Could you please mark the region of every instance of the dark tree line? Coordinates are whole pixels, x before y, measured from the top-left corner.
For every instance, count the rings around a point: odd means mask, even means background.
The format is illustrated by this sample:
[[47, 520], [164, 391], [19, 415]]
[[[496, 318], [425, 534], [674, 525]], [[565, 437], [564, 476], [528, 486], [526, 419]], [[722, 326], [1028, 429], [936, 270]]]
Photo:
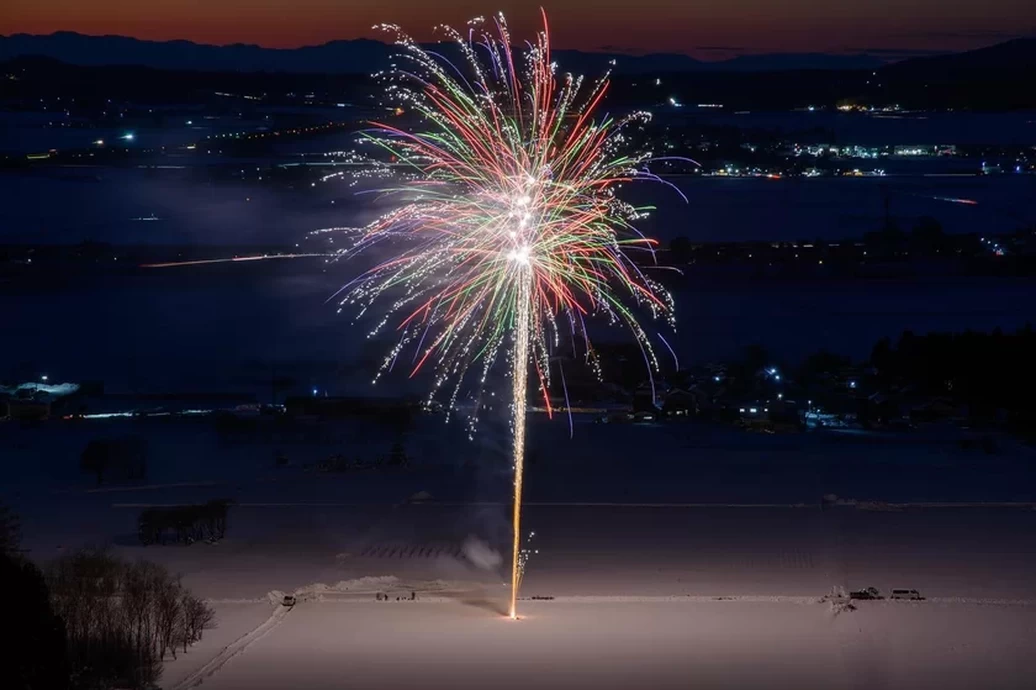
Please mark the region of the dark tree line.
[[20, 551], [20, 539], [21, 535], [20, 526], [20, 522], [16, 514], [5, 505], [0, 504], [0, 553], [15, 555]]
[[5, 614], [12, 624], [3, 644], [0, 667], [0, 687], [16, 690], [44, 689], [63, 690], [69, 687], [69, 669], [67, 661], [67, 647], [64, 623], [52, 607], [46, 582], [40, 570], [23, 556], [20, 543], [20, 531], [17, 518], [6, 506], [0, 505], [0, 590], [5, 593]]
[[878, 342], [872, 351], [871, 362], [884, 382], [891, 385], [908, 386], [924, 395], [945, 398], [959, 405], [967, 405], [970, 417], [979, 420], [995, 421], [1005, 416], [1008, 423], [1016, 429], [1032, 431], [1036, 422], [1036, 398], [1034, 392], [1036, 373], [1032, 360], [1036, 347], [1036, 333], [1030, 325], [1014, 333], [1006, 334], [997, 329], [992, 332], [936, 333], [920, 336], [906, 331], [894, 346], [888, 338]]
[[62, 558], [48, 566], [46, 578], [55, 612], [63, 620], [67, 638], [67, 657], [72, 687], [85, 689], [124, 688], [143, 688], [154, 684], [160, 676], [162, 659], [167, 654], [173, 655], [201, 638], [203, 630], [213, 625], [214, 613], [206, 604], [194, 596], [162, 566], [145, 561], [125, 562], [104, 551], [83, 550]]
[[388, 468], [401, 469], [410, 468], [410, 461], [404, 446], [401, 442], [395, 442], [387, 455], [377, 455], [371, 460], [364, 460], [359, 457], [350, 458], [342, 454], [335, 454], [312, 466], [317, 472], [346, 472], [364, 470], [378, 470]]
[[4, 607], [13, 634], [5, 635], [0, 663], [0, 688], [15, 690], [107, 690], [111, 688], [150, 688], [160, 676], [162, 660], [167, 654], [173, 657], [201, 638], [204, 630], [214, 625], [214, 612], [163, 567], [146, 561], [126, 562], [98, 549], [74, 552], [48, 565], [44, 573], [22, 555], [17, 517], [0, 504], [0, 590], [6, 594]]
[[204, 504], [144, 509], [138, 520], [138, 536], [143, 545], [174, 543], [190, 544], [199, 540], [215, 541], [224, 538], [226, 530], [229, 499], [211, 500]]

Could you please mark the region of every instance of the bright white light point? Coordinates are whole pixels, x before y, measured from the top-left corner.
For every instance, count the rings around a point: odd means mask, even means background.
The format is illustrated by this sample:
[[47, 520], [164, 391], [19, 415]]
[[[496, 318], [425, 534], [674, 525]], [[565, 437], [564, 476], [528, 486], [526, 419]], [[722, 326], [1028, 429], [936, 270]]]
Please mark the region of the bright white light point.
[[523, 246], [515, 250], [511, 251], [508, 256], [510, 260], [518, 262], [522, 264], [528, 264], [530, 259], [530, 250], [528, 246]]
[[517, 205], [523, 206], [528, 205], [531, 201], [531, 199], [528, 195], [520, 197], [516, 200]]

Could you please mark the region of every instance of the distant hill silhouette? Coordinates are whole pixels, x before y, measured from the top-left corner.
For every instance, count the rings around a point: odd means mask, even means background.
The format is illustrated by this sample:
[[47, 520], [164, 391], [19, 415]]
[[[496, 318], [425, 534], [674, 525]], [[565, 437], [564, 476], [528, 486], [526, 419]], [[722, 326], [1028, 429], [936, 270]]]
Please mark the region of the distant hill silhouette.
[[[367, 39], [333, 41], [321, 45], [290, 49], [275, 49], [245, 44], [220, 46], [201, 44], [180, 40], [158, 42], [119, 36], [92, 36], [71, 32], [58, 32], [48, 35], [17, 34], [0, 37], [0, 61], [23, 56], [45, 56], [71, 64], [89, 66], [118, 65], [137, 65], [162, 69], [232, 72], [332, 73], [338, 74], [369, 73], [387, 67], [397, 48], [381, 42]], [[797, 54], [746, 55], [723, 61], [705, 62], [681, 54], [653, 54], [636, 56], [616, 53], [560, 50], [555, 53], [563, 70], [591, 74], [605, 70], [611, 60], [616, 60], [616, 73], [633, 74], [710, 71], [746, 71], [871, 69], [884, 65], [887, 61], [872, 55], [830, 55], [819, 53]]]
[[73, 32], [57, 32], [49, 35], [16, 34], [0, 38], [0, 60], [32, 55], [50, 57], [71, 64], [88, 66], [131, 65], [173, 70], [233, 72], [358, 73], [380, 69], [386, 66], [391, 52], [385, 43], [363, 39], [330, 42], [322, 45], [295, 49], [275, 49], [243, 44], [216, 46], [181, 40], [158, 42], [119, 36], [90, 36]]
[[934, 75], [981, 71], [993, 71], [998, 70], [1015, 72], [1036, 70], [1036, 37], [1014, 39], [1000, 44], [960, 53], [915, 58], [887, 67], [888, 73], [912, 73], [929, 72]]
[[910, 103], [939, 108], [967, 108], [981, 110], [1005, 110], [1030, 109], [1036, 106], [1036, 92], [1031, 88], [1036, 81], [1036, 38], [1023, 38], [976, 50], [955, 54], [918, 58], [887, 66], [881, 71], [882, 81], [886, 88], [885, 101]]

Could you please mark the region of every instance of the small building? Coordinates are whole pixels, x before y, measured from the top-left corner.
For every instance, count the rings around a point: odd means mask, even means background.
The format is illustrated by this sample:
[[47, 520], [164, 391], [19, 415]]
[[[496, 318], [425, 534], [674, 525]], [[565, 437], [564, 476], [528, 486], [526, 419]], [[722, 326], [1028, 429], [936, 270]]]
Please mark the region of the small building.
[[632, 408], [634, 413], [641, 412], [649, 412], [654, 413], [658, 412], [657, 397], [657, 389], [649, 382], [644, 382], [635, 390], [632, 399]]
[[[51, 404], [50, 399], [26, 397], [8, 398], [3, 404], [6, 404], [6, 417], [12, 420], [26, 422], [46, 421], [51, 416]], [[5, 416], [0, 408], [0, 419]]]
[[759, 421], [767, 419], [769, 414], [769, 407], [759, 402], [743, 403], [738, 406], [738, 410], [739, 418], [743, 421]]
[[703, 394], [695, 389], [673, 388], [666, 393], [662, 408], [664, 414], [671, 417], [688, 416], [697, 414], [701, 407], [698, 398]]

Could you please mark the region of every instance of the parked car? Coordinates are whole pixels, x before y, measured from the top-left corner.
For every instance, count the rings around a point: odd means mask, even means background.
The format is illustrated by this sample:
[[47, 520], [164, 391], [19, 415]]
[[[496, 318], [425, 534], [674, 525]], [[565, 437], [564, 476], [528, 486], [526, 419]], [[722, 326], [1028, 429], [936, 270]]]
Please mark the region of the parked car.
[[884, 599], [879, 590], [873, 587], [868, 587], [864, 589], [850, 592], [849, 597], [855, 600], [879, 600]]
[[288, 607], [293, 607], [296, 603], [296, 599], [295, 595], [289, 594], [283, 597], [282, 601], [282, 605]]
[[892, 589], [890, 597], [891, 599], [914, 600], [924, 600], [924, 597], [915, 589]]

